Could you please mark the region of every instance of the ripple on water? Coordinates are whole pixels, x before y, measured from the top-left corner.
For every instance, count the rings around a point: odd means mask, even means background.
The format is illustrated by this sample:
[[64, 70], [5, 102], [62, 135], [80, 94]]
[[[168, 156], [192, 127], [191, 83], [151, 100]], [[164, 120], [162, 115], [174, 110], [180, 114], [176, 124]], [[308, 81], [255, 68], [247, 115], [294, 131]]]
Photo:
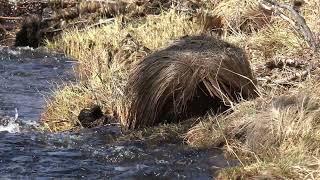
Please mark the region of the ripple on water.
[[[99, 134], [95, 136], [95, 132], [89, 133], [61, 133], [51, 134], [36, 132], [20, 133], [16, 134], [0, 132], [0, 170], [1, 174], [10, 177], [41, 177], [54, 178], [63, 177], [76, 178], [83, 177], [87, 179], [102, 178], [122, 179], [151, 178], [168, 178], [197, 179], [201, 177], [204, 179], [211, 179], [213, 173], [212, 166], [225, 167], [232, 165], [234, 162], [227, 162], [219, 150], [194, 150], [180, 144], [165, 144], [160, 147], [149, 147], [148, 144], [142, 141], [118, 142], [112, 142], [111, 137], [109, 142], [102, 137], [108, 137], [109, 131], [99, 131]], [[119, 129], [119, 132], [117, 136], [121, 134]], [[103, 129], [108, 129], [108, 126]]]
[[17, 48], [13, 49], [6, 47], [2, 47], [0, 50], [0, 110], [5, 111], [7, 115], [14, 116], [14, 109], [17, 108], [19, 112], [19, 116], [25, 120], [37, 120], [44, 104], [44, 95], [48, 95], [55, 86], [59, 83], [73, 81], [74, 77], [72, 71], [72, 67], [74, 62], [60, 54], [53, 54], [40, 49], [22, 48]]

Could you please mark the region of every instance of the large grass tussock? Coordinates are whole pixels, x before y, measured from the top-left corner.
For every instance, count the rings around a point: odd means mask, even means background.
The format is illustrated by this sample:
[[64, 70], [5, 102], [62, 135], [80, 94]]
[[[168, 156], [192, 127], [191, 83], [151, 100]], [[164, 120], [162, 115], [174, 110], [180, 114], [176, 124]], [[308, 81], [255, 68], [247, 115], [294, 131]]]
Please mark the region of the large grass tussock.
[[155, 125], [165, 120], [170, 121], [176, 121], [191, 117], [195, 115], [204, 115], [211, 107], [214, 112], [224, 106], [232, 106], [233, 102], [258, 96], [256, 86], [256, 81], [251, 71], [250, 65], [244, 53], [241, 49], [226, 42], [211, 37], [201, 36], [191, 36], [177, 41], [170, 46], [162, 50], [156, 52], [142, 60], [133, 70], [130, 76], [128, 84], [129, 91], [132, 95], [132, 104], [130, 108], [130, 112], [129, 119], [124, 121], [124, 125], [130, 128], [134, 128]]
[[238, 177], [246, 179], [254, 177], [258, 178], [295, 179], [316, 179], [320, 178], [320, 164], [318, 160], [319, 156], [319, 118], [320, 108], [319, 99], [315, 93], [303, 93], [299, 92], [291, 95], [284, 95], [270, 99], [260, 98], [252, 102], [244, 102], [236, 106], [233, 113], [227, 115], [215, 116], [210, 116], [207, 120], [203, 121], [189, 131], [186, 137], [189, 144], [193, 146], [202, 147], [215, 145], [218, 146], [224, 145], [225, 149], [233, 158], [238, 158], [241, 163], [240, 167], [233, 168], [222, 171], [220, 175], [221, 179]]

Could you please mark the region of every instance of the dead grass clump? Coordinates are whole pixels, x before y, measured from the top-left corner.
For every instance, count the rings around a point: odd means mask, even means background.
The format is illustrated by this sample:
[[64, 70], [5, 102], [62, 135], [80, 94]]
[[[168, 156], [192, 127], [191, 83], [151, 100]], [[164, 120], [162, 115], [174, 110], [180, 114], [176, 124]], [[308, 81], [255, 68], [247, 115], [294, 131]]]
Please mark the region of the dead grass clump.
[[246, 52], [251, 62], [255, 64], [260, 64], [271, 59], [276, 58], [280, 56], [285, 56], [290, 59], [291, 57], [298, 52], [302, 52], [303, 50], [308, 48], [306, 41], [295, 32], [293, 28], [287, 26], [290, 26], [281, 20], [275, 20], [272, 24], [267, 26], [260, 30], [249, 35], [248, 34], [240, 33], [228, 36], [224, 39], [227, 41], [235, 44], [245, 49]]
[[167, 12], [163, 12], [160, 16], [147, 16], [144, 20], [138, 21], [133, 22], [127, 25], [126, 31], [130, 32], [134, 38], [139, 40], [143, 45], [152, 50], [156, 50], [160, 48], [165, 46], [168, 42], [180, 37], [188, 35], [195, 35], [200, 34], [203, 30], [201, 25], [197, 22], [190, 20], [191, 16], [186, 13], [178, 13], [175, 9], [171, 9]]
[[117, 63], [113, 63], [108, 71], [102, 73], [98, 76], [92, 77], [86, 81], [80, 82], [76, 85], [69, 85], [59, 89], [55, 92], [52, 98], [48, 101], [41, 118], [48, 130], [55, 132], [69, 130], [77, 126], [81, 126], [78, 121], [78, 116], [81, 110], [95, 104], [102, 105], [104, 114], [114, 116], [117, 114], [121, 115], [126, 112], [126, 109], [128, 101], [127, 97], [124, 93], [124, 88], [127, 81], [128, 75], [125, 67]]
[[254, 0], [244, 1], [227, 0], [219, 3], [213, 11], [214, 14], [222, 18], [222, 22], [226, 33], [237, 33], [241, 32], [250, 33], [254, 32], [262, 28], [270, 22], [271, 18], [270, 13], [263, 10], [259, 7], [259, 1]]
[[158, 126], [143, 128], [134, 131], [130, 131], [126, 132], [123, 136], [118, 137], [117, 141], [131, 141], [142, 140], [147, 143], [148, 143], [149, 147], [152, 146], [160, 146], [164, 144], [165, 143], [179, 143], [183, 142], [184, 137], [183, 134], [184, 134], [199, 120], [195, 119], [189, 119], [180, 123], [162, 124]]
[[220, 107], [223, 110], [227, 106], [232, 106], [232, 102], [237, 102], [240, 98], [247, 99], [258, 95], [255, 85], [256, 81], [251, 71], [249, 62], [241, 49], [223, 41], [211, 37], [201, 36], [184, 37], [172, 45], [148, 56], [134, 67], [129, 79], [128, 86], [129, 92], [132, 96], [132, 104], [130, 108], [130, 112], [129, 119], [125, 119], [122, 123], [126, 128], [132, 129], [145, 126], [151, 126], [157, 124], [166, 120], [170, 122], [180, 120], [194, 116], [205, 114], [208, 109], [213, 107], [213, 111], [219, 111]]
[[251, 114], [255, 114], [257, 109], [261, 109], [262, 104], [257, 102], [263, 102], [263, 98], [259, 98], [254, 101], [244, 101], [237, 105], [232, 108], [232, 113], [226, 112], [227, 113], [215, 116], [210, 115], [201, 119], [199, 124], [196, 125], [191, 128], [186, 135], [186, 139], [187, 143], [193, 147], [197, 147], [218, 146], [223, 145], [229, 137], [229, 129], [233, 129], [235, 120], [239, 120]]
[[[319, 128], [320, 102], [318, 97], [313, 93], [305, 93], [298, 95], [285, 95], [271, 99], [262, 101], [258, 99], [251, 102], [245, 102], [236, 106], [232, 114], [219, 117], [209, 117], [208, 121], [199, 124], [191, 129], [187, 134], [187, 141], [190, 145], [199, 147], [224, 143], [226, 151], [234, 157], [238, 158], [242, 165], [239, 167], [226, 170], [222, 172], [221, 177], [228, 178], [240, 177], [243, 178], [253, 178], [262, 177], [290, 179], [311, 178], [319, 179], [320, 175], [319, 151], [320, 138], [319, 137]], [[214, 135], [209, 136], [210, 132]]]
[[[313, 129], [314, 125], [318, 123], [319, 107], [318, 99], [315, 97], [302, 96], [298, 97], [283, 96], [273, 101], [271, 111], [267, 112], [261, 113], [246, 127], [246, 144], [251, 150], [260, 155], [267, 153], [274, 154], [277, 152], [281, 154], [285, 154], [291, 151], [291, 147], [304, 142], [308, 142], [308, 140], [304, 138], [314, 132]], [[268, 146], [268, 151], [264, 148]]]
[[[243, 48], [245, 48], [249, 58], [253, 63], [260, 63], [274, 57], [284, 55], [289, 56], [294, 53], [302, 50], [309, 47], [305, 39], [302, 37], [301, 32], [297, 32], [291, 24], [280, 17], [276, 15], [270, 15], [270, 21], [269, 21], [259, 28], [251, 33], [246, 33], [246, 31], [239, 30], [230, 25], [230, 28], [233, 33], [227, 35], [225, 38], [228, 42], [231, 42], [236, 44]], [[237, 13], [237, 18], [231, 18], [230, 23], [241, 17], [244, 12], [248, 12], [253, 11], [249, 9], [255, 9], [259, 8], [258, 1], [250, 2], [245, 1], [241, 2], [233, 1], [226, 1], [220, 3], [221, 7], [217, 7], [215, 10], [218, 15], [220, 10], [222, 14], [224, 13], [229, 15]], [[314, 1], [308, 1], [308, 3], [304, 4], [301, 9], [301, 13], [306, 20], [307, 24], [315, 34], [318, 37], [317, 33], [319, 25], [320, 24], [316, 14], [319, 14], [320, 12], [319, 8], [313, 8], [317, 6], [318, 2]], [[242, 3], [242, 5], [236, 6], [228, 6], [228, 3]], [[225, 7], [225, 11], [221, 10]], [[249, 15], [253, 18], [255, 16]], [[222, 19], [224, 17], [221, 15]], [[287, 16], [290, 18], [292, 16]]]
[[285, 26], [289, 26], [284, 22], [279, 22], [278, 23], [274, 22], [274, 24], [256, 33], [249, 37], [245, 45], [249, 52], [251, 58], [253, 62], [262, 62], [267, 59], [272, 58], [278, 55], [289, 54], [296, 51], [308, 47], [305, 41], [294, 33], [293, 29], [285, 28]]
[[227, 41], [237, 45], [245, 50], [250, 60], [253, 64], [261, 64], [272, 59], [285, 56], [287, 58], [295, 58], [299, 53], [300, 55], [309, 48], [305, 40], [296, 33], [293, 28], [288, 28], [288, 24], [280, 20], [272, 22], [272, 25], [269, 25], [258, 31], [249, 35], [242, 33], [240, 33], [228, 36], [224, 39]]
[[41, 116], [42, 123], [46, 130], [53, 132], [57, 132], [62, 131], [73, 129], [75, 127], [79, 124], [77, 117], [81, 110], [82, 109], [94, 103], [94, 98], [90, 92], [80, 85], [70, 85], [59, 89], [55, 91], [53, 95], [53, 99], [47, 102], [45, 109]]

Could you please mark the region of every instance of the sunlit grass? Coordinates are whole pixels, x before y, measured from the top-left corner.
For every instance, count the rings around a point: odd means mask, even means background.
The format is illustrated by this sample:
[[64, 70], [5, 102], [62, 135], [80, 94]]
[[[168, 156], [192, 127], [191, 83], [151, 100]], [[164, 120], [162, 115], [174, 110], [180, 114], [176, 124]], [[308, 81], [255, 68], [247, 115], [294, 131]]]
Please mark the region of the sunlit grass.
[[[119, 140], [136, 139], [143, 139], [147, 135], [151, 141], [155, 139], [180, 137], [185, 134], [185, 142], [190, 146], [197, 148], [201, 148], [221, 146], [230, 157], [238, 159], [240, 163], [238, 167], [222, 170], [217, 179], [236, 179], [263, 178], [286, 179], [320, 179], [320, 153], [319, 97], [317, 81], [313, 75], [306, 82], [300, 83], [286, 91], [275, 89], [262, 89], [263, 96], [253, 101], [242, 102], [234, 106], [233, 113], [204, 117], [186, 133], [185, 126], [177, 125], [166, 125], [150, 130], [140, 130], [128, 135]], [[42, 118], [46, 128], [54, 132], [74, 129], [77, 123], [77, 116], [81, 109], [93, 103], [101, 105], [105, 113], [126, 117], [130, 100], [126, 95], [125, 88], [131, 64], [140, 60], [149, 53], [165, 46], [173, 40], [182, 36], [204, 33], [202, 22], [191, 18], [193, 16], [173, 10], [161, 14], [139, 19], [132, 20], [124, 24], [121, 17], [117, 17], [114, 22], [98, 28], [82, 29], [83, 30], [72, 29], [67, 31], [57, 40], [53, 42], [47, 42], [46, 46], [50, 49], [61, 51], [78, 60], [79, 64], [76, 69], [76, 73], [79, 77], [77, 84], [59, 88], [48, 102]], [[253, 0], [247, 1], [225, 0], [207, 9], [202, 9], [210, 14], [222, 17], [224, 34], [222, 38], [245, 49], [251, 63], [258, 64], [279, 57], [291, 58], [294, 54], [300, 57], [309, 56], [302, 51], [307, 48], [306, 41], [286, 22], [275, 16], [270, 17], [260, 11], [257, 2]], [[311, 0], [301, 8], [308, 24], [313, 32], [320, 35], [320, 12], [319, 1]], [[283, 108], [278, 108], [273, 105], [273, 98], [281, 95], [293, 95], [293, 97], [307, 97], [308, 101], [299, 98], [292, 104]], [[135, 43], [128, 43], [128, 34], [133, 38]], [[280, 104], [284, 105], [287, 101], [283, 99]]]
[[[52, 131], [72, 129], [75, 124], [79, 111], [90, 103], [95, 103], [99, 104], [109, 113], [117, 113], [118, 116], [125, 116], [127, 111], [126, 104], [130, 103], [124, 91], [130, 64], [139, 60], [148, 54], [144, 49], [155, 50], [164, 46], [169, 41], [185, 35], [199, 34], [201, 31], [201, 26], [194, 22], [189, 21], [188, 15], [172, 10], [168, 12], [164, 12], [158, 16], [151, 16], [136, 22], [129, 23], [124, 27], [122, 27], [120, 18], [116, 19], [114, 23], [102, 27], [82, 30], [73, 29], [64, 33], [61, 38], [53, 42], [47, 42], [47, 47], [64, 53], [78, 60], [76, 72], [80, 80], [79, 85], [76, 85], [86, 96], [82, 94], [70, 94], [70, 88], [67, 87], [57, 91], [53, 99], [48, 102], [47, 107], [43, 114], [43, 120]], [[128, 34], [137, 41], [126, 43]], [[72, 106], [76, 102], [76, 111]], [[64, 123], [59, 123], [60, 119]], [[122, 56], [127, 58], [122, 59]]]

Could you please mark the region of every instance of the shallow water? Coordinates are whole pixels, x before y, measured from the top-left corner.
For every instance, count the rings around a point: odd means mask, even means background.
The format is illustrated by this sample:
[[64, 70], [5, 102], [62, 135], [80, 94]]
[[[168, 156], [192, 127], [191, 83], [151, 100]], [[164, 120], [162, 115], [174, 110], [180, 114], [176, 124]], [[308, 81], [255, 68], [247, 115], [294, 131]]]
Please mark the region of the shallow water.
[[55, 85], [55, 83], [59, 83], [69, 81], [73, 79], [71, 68], [74, 63], [61, 55], [57, 54], [55, 56], [40, 50], [33, 50], [29, 48], [12, 49], [4, 47], [0, 49], [0, 111], [4, 111], [11, 116], [15, 113], [14, 109], [17, 108], [20, 117], [27, 120], [37, 120], [40, 112], [41, 112], [44, 102], [42, 96], [47, 94]]
[[[76, 133], [44, 133], [25, 128], [37, 123], [44, 104], [44, 95], [49, 95], [54, 85], [75, 80], [72, 74], [72, 67], [74, 63], [60, 54], [53, 54], [38, 50], [26, 48], [14, 49], [0, 47], [0, 175], [1, 179], [46, 179], [57, 178], [78, 179], [82, 178], [87, 179], [107, 178], [114, 179], [211, 179], [215, 170], [235, 164], [235, 162], [225, 160], [223, 156], [219, 150], [195, 150], [187, 147], [180, 142], [170, 142], [157, 146], [151, 146], [143, 141], [114, 142], [114, 138], [122, 134], [117, 127], [109, 126], [92, 129], [86, 129]], [[14, 122], [18, 117], [19, 123]]]

